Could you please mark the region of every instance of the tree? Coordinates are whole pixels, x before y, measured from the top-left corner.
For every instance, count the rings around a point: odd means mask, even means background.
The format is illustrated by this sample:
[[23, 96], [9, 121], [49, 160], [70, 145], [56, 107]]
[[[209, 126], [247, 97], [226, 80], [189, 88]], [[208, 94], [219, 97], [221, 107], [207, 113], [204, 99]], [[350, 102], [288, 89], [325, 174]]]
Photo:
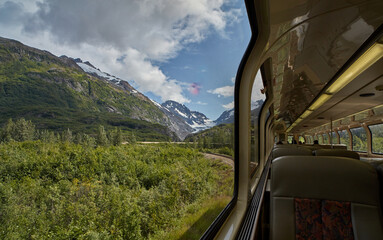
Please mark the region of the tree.
[[35, 127], [33, 123], [29, 120], [27, 122], [24, 118], [20, 118], [15, 124], [13, 130], [12, 138], [16, 141], [22, 142], [23, 141], [33, 140], [34, 139], [35, 131]]
[[73, 138], [72, 133], [72, 131], [68, 128], [66, 131], [62, 132], [61, 137], [62, 142], [72, 142]]
[[53, 132], [46, 130], [40, 130], [42, 131], [37, 131], [36, 134], [37, 135], [36, 137], [37, 139], [43, 141], [41, 142], [52, 143], [57, 141], [55, 140], [57, 140], [55, 135], [54, 132]]
[[120, 128], [116, 128], [113, 132], [112, 137], [112, 141], [113, 145], [118, 146], [116, 145], [121, 145], [122, 143], [122, 135], [121, 130]]
[[0, 142], [8, 142], [14, 139], [12, 137], [14, 131], [15, 125], [15, 124], [11, 118], [7, 122], [2, 129], [0, 136]]
[[83, 134], [82, 137], [82, 142], [81, 142], [83, 146], [92, 148], [96, 146], [96, 140], [92, 137], [86, 134]]
[[102, 146], [106, 146], [108, 144], [108, 140], [106, 132], [104, 128], [104, 126], [100, 125], [99, 124], [98, 133], [97, 131], [96, 141], [97, 145]]

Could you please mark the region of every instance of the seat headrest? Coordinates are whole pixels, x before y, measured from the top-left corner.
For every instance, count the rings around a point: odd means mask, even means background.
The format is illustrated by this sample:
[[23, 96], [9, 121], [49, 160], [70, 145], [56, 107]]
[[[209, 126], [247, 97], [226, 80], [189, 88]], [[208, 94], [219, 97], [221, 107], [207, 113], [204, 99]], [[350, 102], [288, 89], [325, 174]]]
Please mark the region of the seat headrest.
[[300, 148], [296, 147], [297, 148], [274, 148], [272, 152], [272, 157], [275, 158], [283, 156], [299, 155], [302, 156], [312, 156], [312, 151], [308, 149], [304, 148]]
[[327, 156], [328, 157], [318, 156], [313, 157], [305, 156], [284, 156], [273, 160], [271, 175], [271, 191], [272, 197], [294, 197], [316, 199], [326, 199], [331, 200], [356, 202], [364, 204], [375, 205], [379, 205], [379, 186], [377, 174], [374, 168], [367, 163], [362, 162], [358, 160], [348, 158]]
[[360, 158], [359, 154], [353, 151], [346, 150], [340, 149], [317, 149], [319, 150], [315, 150], [314, 153], [317, 156], [333, 156], [346, 157], [350, 158], [357, 159], [359, 160]]

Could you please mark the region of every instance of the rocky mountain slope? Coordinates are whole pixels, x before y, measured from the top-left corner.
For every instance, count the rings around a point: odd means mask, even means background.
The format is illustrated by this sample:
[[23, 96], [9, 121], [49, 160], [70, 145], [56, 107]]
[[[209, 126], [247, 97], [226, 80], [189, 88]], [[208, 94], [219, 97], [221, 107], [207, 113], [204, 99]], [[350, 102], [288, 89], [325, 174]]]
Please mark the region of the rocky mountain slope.
[[[118, 126], [127, 131], [136, 133], [139, 140], [151, 139], [164, 140], [170, 139], [175, 140], [183, 140], [187, 135], [222, 124], [234, 123], [234, 109], [225, 111], [217, 120], [213, 121], [207, 118], [203, 113], [192, 111], [184, 105], [173, 101], [166, 101], [162, 105], [150, 99], [132, 87], [127, 81], [102, 71], [88, 62], [83, 62], [80, 58], [75, 59], [65, 56], [58, 57], [46, 51], [41, 50], [26, 46], [21, 43], [10, 39], [0, 38], [0, 112], [0, 126], [10, 118], [18, 118], [23, 117], [31, 120], [40, 128], [55, 130], [64, 130], [68, 128], [74, 131], [83, 131], [91, 134], [100, 124], [110, 128]], [[263, 104], [261, 99], [252, 108], [252, 112]]]
[[215, 125], [213, 121], [206, 117], [204, 114], [197, 111], [192, 111], [184, 105], [174, 101], [169, 100], [160, 105], [167, 110], [169, 110], [166, 112], [169, 112], [183, 120], [186, 124], [192, 128], [192, 132], [197, 132], [201, 130], [207, 129], [214, 126]]
[[[225, 124], [234, 123], [234, 109], [230, 109], [225, 111], [214, 121], [215, 125]], [[256, 119], [262, 106], [264, 101], [262, 100], [258, 100], [251, 103], [251, 119], [253, 122], [255, 117]]]
[[106, 76], [101, 76], [85, 72], [73, 59], [64, 56], [60, 57], [55, 56], [48, 52], [26, 46], [17, 41], [0, 38], [0, 109], [1, 113], [0, 120], [0, 126], [9, 118], [23, 118], [30, 119], [40, 128], [45, 128], [55, 130], [61, 130], [69, 128], [75, 131], [90, 132], [100, 124], [110, 127], [119, 126], [128, 131], [135, 132], [139, 139], [172, 139], [179, 139], [168, 127], [171, 123], [169, 119], [150, 99], [138, 92], [125, 81], [118, 81], [114, 82]]

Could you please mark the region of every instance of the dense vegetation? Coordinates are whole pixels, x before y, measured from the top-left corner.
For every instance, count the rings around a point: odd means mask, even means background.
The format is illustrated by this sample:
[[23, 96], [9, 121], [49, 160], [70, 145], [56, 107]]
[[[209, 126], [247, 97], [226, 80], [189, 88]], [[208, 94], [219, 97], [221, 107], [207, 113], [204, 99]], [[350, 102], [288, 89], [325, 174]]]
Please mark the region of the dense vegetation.
[[168, 229], [175, 228], [184, 214], [199, 210], [195, 206], [210, 196], [231, 195], [230, 181], [222, 181], [220, 175], [228, 171], [226, 166], [205, 159], [197, 151], [169, 145], [153, 146], [130, 145], [90, 148], [78, 144], [64, 143], [46, 143], [39, 141], [28, 141], [24, 142], [10, 142], [0, 144], [0, 239], [140, 239], [162, 234]]
[[230, 199], [233, 183], [233, 173], [231, 168], [219, 162], [206, 159], [195, 149], [170, 144], [150, 145], [127, 144], [122, 146], [121, 132], [117, 129], [109, 133], [100, 125], [94, 138], [85, 134], [73, 136], [70, 130], [64, 131], [60, 134], [47, 131], [36, 131], [34, 125], [29, 121], [21, 119], [14, 122], [10, 120], [0, 131], [0, 239], [169, 239], [196, 239], [202, 234]]
[[223, 154], [233, 156], [234, 152], [234, 124], [222, 124], [212, 128], [190, 135], [185, 138], [185, 142], [198, 148], [205, 152], [210, 152]]
[[375, 153], [379, 154], [383, 154], [383, 124], [379, 124], [370, 126], [369, 127], [372, 134], [372, 140], [373, 138], [372, 145], [372, 152]]

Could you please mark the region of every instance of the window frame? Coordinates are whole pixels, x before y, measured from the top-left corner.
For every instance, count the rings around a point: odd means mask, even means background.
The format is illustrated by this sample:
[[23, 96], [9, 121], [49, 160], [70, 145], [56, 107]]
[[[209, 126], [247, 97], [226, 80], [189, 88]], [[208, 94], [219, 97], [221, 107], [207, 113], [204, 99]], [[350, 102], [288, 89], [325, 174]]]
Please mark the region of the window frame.
[[373, 132], [371, 130], [370, 126], [382, 125], [382, 129], [383, 127], [383, 123], [373, 123], [375, 124], [371, 124], [367, 126], [367, 128], [370, 133], [370, 137], [371, 147], [370, 145], [371, 154], [378, 155], [382, 156], [383, 154], [383, 152], [381, 153], [374, 152], [373, 144], [374, 146], [373, 137]]

